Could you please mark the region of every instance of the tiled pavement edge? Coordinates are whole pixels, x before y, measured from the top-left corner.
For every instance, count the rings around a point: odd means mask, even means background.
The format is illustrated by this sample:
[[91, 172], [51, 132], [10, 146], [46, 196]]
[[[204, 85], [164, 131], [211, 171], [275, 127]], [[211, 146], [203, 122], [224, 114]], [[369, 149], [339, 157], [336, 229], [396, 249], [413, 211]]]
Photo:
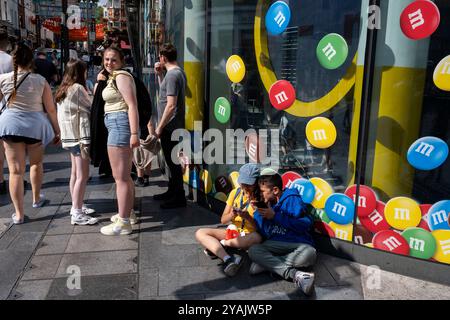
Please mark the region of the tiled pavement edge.
[[[219, 216], [190, 202], [186, 209], [161, 211], [158, 203], [153, 201], [152, 195], [164, 191], [165, 184], [160, 177], [153, 176], [149, 187], [136, 189], [135, 209], [141, 220], [132, 235], [124, 237], [104, 237], [99, 232], [100, 228], [109, 223], [109, 218], [116, 212], [115, 189], [111, 180], [103, 180], [96, 176], [97, 170], [91, 170], [92, 177], [88, 187], [88, 204], [96, 210], [101, 222], [98, 226], [72, 227], [69, 220], [70, 198], [68, 187], [70, 164], [66, 153], [51, 148], [45, 159], [46, 172], [43, 190], [50, 201], [49, 205], [39, 210], [28, 209], [29, 221], [26, 225], [9, 227], [3, 225], [9, 221], [12, 209], [8, 196], [0, 197], [0, 277], [0, 299], [150, 299], [154, 300], [177, 299], [247, 299], [262, 300], [285, 299], [307, 299], [294, 288], [293, 284], [265, 274], [253, 277], [248, 275], [249, 262], [247, 257], [239, 275], [232, 279], [226, 278], [216, 260], [211, 260], [205, 256], [195, 240], [194, 233], [200, 227], [217, 225]], [[379, 289], [369, 289], [371, 281], [367, 267], [341, 259], [320, 254], [315, 270], [317, 279], [315, 295], [309, 299], [450, 299], [449, 287], [383, 272]], [[71, 290], [73, 266], [78, 267], [81, 274], [81, 290]], [[25, 207], [31, 207], [30, 191], [25, 196]]]

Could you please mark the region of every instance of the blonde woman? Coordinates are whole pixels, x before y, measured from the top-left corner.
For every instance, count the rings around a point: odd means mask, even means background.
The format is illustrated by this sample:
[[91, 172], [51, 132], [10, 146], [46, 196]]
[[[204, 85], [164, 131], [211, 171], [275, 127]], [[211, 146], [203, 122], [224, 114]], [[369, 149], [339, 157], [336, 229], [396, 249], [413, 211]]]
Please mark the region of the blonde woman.
[[26, 167], [26, 156], [28, 153], [30, 165], [30, 174], [33, 196], [33, 207], [38, 208], [43, 206], [46, 202], [44, 196], [40, 193], [43, 177], [43, 156], [45, 146], [52, 142], [56, 144], [60, 139], [60, 131], [57, 119], [57, 115], [50, 86], [42, 76], [32, 73], [33, 53], [31, 49], [24, 44], [19, 44], [13, 54], [14, 71], [0, 76], [0, 102], [4, 96], [7, 101], [7, 106], [0, 118], [0, 136], [4, 142], [9, 171], [9, 184], [10, 194], [16, 212], [12, 215], [13, 224], [23, 224], [25, 215], [24, 208], [24, 188], [23, 179]]
[[140, 146], [139, 131], [139, 119], [137, 106], [136, 87], [132, 75], [125, 71], [121, 70], [124, 65], [124, 54], [119, 48], [111, 47], [104, 51], [104, 66], [106, 70], [110, 75], [108, 81], [107, 87], [103, 90], [102, 95], [105, 102], [105, 125], [108, 131], [108, 154], [116, 185], [119, 214], [112, 217], [113, 223], [101, 229], [101, 233], [108, 236], [127, 235], [132, 234], [132, 229], [131, 224], [136, 222], [136, 218], [132, 212], [134, 201], [134, 185], [131, 176], [131, 172], [133, 155], [132, 150]]

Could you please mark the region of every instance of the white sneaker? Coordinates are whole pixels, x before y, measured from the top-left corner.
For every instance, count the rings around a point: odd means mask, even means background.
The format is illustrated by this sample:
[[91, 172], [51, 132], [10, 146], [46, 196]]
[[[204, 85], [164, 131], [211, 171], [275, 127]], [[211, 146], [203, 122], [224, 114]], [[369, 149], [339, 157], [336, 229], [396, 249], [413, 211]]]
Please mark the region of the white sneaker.
[[44, 194], [40, 194], [40, 200], [37, 202], [33, 203], [32, 207], [35, 208], [39, 208], [43, 207], [46, 203], [46, 200]]
[[71, 217], [71, 224], [74, 225], [83, 225], [81, 226], [89, 225], [93, 225], [98, 223], [98, 219], [96, 218], [91, 217], [85, 214], [72, 214]]
[[24, 223], [24, 218], [21, 219], [17, 218], [16, 213], [14, 213], [11, 218], [12, 218], [12, 221], [14, 225], [19, 225]]
[[[138, 222], [138, 217], [136, 215], [134, 210], [132, 210], [130, 216], [130, 224], [133, 225], [137, 224]], [[119, 220], [120, 216], [121, 215], [117, 214], [113, 216], [112, 216], [110, 220], [115, 223], [116, 222]]]
[[84, 214], [89, 215], [95, 214], [97, 212], [94, 209], [90, 208], [87, 207], [83, 205], [82, 208]]
[[111, 236], [128, 235], [132, 233], [132, 227], [130, 223], [125, 223], [122, 219], [118, 219], [118, 221], [111, 224], [102, 228], [101, 229], [101, 233], [104, 235]]
[[265, 268], [260, 265], [256, 263], [252, 262], [249, 270], [249, 274], [252, 275], [256, 275], [261, 273], [267, 271]]
[[310, 296], [312, 293], [314, 287], [315, 275], [314, 273], [309, 273], [300, 271], [296, 271], [295, 275], [293, 280], [297, 287], [301, 289], [303, 291], [305, 295]]

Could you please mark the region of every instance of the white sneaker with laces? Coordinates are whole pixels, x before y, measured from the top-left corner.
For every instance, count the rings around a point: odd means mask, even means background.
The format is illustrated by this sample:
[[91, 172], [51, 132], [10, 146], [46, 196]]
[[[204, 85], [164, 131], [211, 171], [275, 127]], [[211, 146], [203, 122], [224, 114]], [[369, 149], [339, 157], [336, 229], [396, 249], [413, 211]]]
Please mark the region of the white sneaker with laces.
[[97, 212], [94, 209], [90, 208], [87, 207], [83, 205], [82, 208], [84, 214], [89, 215], [94, 214]]
[[[132, 210], [130, 214], [130, 224], [133, 225], [134, 225], [138, 223], [138, 217], [136, 215], [134, 210]], [[120, 216], [121, 215], [117, 214], [111, 217], [111, 222], [117, 222], [119, 220]]]
[[85, 214], [72, 214], [71, 219], [71, 224], [74, 225], [79, 225], [83, 226], [88, 225], [94, 225], [98, 223], [98, 219], [96, 218], [91, 217]]
[[294, 283], [295, 283], [297, 287], [301, 289], [305, 295], [310, 296], [312, 293], [314, 287], [315, 275], [314, 273], [310, 273], [299, 271], [298, 270], [295, 274], [294, 279]]

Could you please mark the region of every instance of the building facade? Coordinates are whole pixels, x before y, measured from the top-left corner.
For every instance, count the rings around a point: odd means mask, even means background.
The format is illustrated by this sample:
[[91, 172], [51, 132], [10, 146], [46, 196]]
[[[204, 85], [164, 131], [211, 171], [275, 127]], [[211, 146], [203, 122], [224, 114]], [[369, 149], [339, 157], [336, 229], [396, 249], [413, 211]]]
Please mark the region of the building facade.
[[[189, 87], [186, 104], [186, 128], [193, 137], [204, 137], [192, 144], [202, 160], [186, 169], [185, 181], [205, 196], [205, 204], [213, 207], [224, 201], [235, 184], [237, 171], [243, 163], [251, 161], [274, 167], [283, 175], [286, 187], [296, 187], [313, 206], [319, 243], [358, 261], [375, 264], [387, 269], [448, 283], [450, 268], [450, 162], [447, 158], [450, 138], [449, 108], [450, 104], [450, 5], [449, 1], [374, 0], [337, 1], [323, 0], [282, 1], [284, 6], [273, 0], [191, 0], [189, 7], [178, 1], [146, 0], [133, 3], [140, 12], [133, 26], [142, 36], [134, 40], [135, 54], [155, 102], [158, 88], [153, 71], [161, 43], [172, 42], [179, 48], [179, 61], [186, 71]], [[221, 134], [224, 140], [211, 152], [212, 137], [203, 135], [209, 128]], [[229, 130], [247, 132], [243, 141], [226, 140]]]

